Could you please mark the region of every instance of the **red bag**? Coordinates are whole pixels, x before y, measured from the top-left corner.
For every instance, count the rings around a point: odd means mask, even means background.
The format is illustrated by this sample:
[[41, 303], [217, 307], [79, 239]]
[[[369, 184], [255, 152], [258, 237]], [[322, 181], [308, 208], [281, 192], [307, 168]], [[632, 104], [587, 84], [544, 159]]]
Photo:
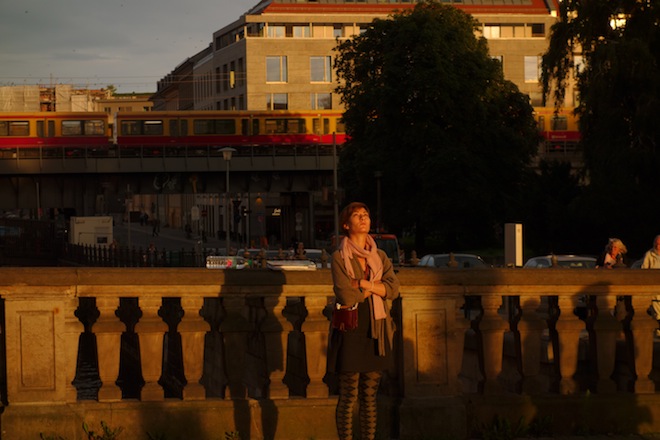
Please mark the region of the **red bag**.
[[358, 315], [357, 304], [351, 308], [343, 307], [339, 303], [333, 311], [332, 316], [332, 328], [342, 331], [353, 330], [357, 328], [358, 324]]

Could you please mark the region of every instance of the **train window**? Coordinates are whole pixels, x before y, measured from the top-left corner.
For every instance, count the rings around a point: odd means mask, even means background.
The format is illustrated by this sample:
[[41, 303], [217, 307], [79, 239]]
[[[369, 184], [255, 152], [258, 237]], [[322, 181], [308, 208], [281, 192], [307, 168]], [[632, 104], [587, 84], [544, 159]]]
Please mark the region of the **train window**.
[[123, 135], [138, 135], [142, 134], [140, 127], [140, 121], [128, 120], [126, 121], [121, 121], [120, 126], [122, 136]]
[[62, 136], [74, 136], [83, 134], [83, 130], [82, 125], [80, 120], [66, 120], [61, 122], [61, 132]]
[[29, 121], [0, 121], [0, 136], [29, 136]]
[[252, 122], [252, 133], [250, 134], [256, 135], [261, 133], [260, 125], [260, 121], [257, 119], [253, 119]]
[[290, 134], [305, 133], [305, 119], [265, 119], [265, 129], [266, 133], [271, 134]]
[[545, 116], [539, 116], [538, 118], [537, 127], [539, 132], [545, 131]]
[[188, 134], [188, 121], [184, 119], [180, 121], [180, 132], [181, 136], [187, 136]]
[[568, 123], [567, 122], [567, 118], [564, 116], [556, 116], [552, 118], [552, 130], [567, 130]]
[[330, 132], [330, 121], [328, 118], [324, 118], [323, 121], [323, 134], [329, 134]]
[[316, 134], [321, 134], [321, 122], [319, 118], [313, 118], [312, 122], [313, 124], [313, 133]]
[[336, 122], [336, 132], [339, 133], [345, 133], [346, 131], [345, 124], [343, 120], [344, 119], [337, 119]]
[[235, 121], [232, 119], [197, 119], [193, 121], [194, 134], [198, 135], [219, 134], [235, 134], [236, 130]]
[[145, 135], [162, 135], [164, 131], [163, 130], [163, 120], [148, 120], [144, 122], [144, 126], [143, 130]]
[[[37, 121], [36, 127], [36, 131], [37, 137], [43, 138], [45, 136], [44, 129], [44, 121], [40, 120], [41, 121]], [[54, 121], [48, 121], [50, 126], [50, 124]]]
[[241, 119], [241, 134], [245, 136], [249, 135], [249, 120], [247, 119]]
[[[90, 136], [105, 135], [105, 122], [101, 120], [66, 120], [62, 122], [61, 130], [62, 136], [77, 136], [86, 135]], [[54, 131], [51, 125], [51, 121], [49, 121], [49, 137]]]
[[179, 121], [177, 120], [170, 120], [169, 123], [169, 132], [170, 136], [179, 136]]

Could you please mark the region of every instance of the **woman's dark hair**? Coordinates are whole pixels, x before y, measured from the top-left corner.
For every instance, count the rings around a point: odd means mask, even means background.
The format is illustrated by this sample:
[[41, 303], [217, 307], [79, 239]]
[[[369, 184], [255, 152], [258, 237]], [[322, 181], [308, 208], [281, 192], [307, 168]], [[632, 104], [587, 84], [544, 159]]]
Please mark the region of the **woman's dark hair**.
[[369, 214], [370, 211], [367, 205], [361, 202], [353, 202], [344, 207], [339, 216], [339, 220], [341, 227], [342, 233], [347, 236], [348, 230], [343, 226], [348, 224], [349, 220], [351, 216], [356, 210], [364, 208]]

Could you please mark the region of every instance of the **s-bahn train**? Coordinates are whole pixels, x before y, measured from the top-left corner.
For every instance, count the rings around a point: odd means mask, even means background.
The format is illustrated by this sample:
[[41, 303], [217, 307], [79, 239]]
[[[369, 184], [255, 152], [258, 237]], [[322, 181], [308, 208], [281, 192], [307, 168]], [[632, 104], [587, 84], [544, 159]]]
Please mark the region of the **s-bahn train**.
[[181, 111], [119, 112], [114, 116], [98, 112], [66, 112], [0, 113], [0, 149], [18, 149], [60, 147], [97, 148], [108, 147], [142, 147], [191, 146], [294, 145], [345, 143], [345, 132], [339, 111], [317, 111], [301, 112], [281, 111]]
[[[342, 145], [346, 139], [341, 111], [298, 111], [279, 110], [275, 111], [178, 111], [122, 112], [112, 115], [101, 112], [28, 112], [18, 113], [0, 112], [0, 156], [21, 155], [20, 150], [62, 150], [75, 151], [120, 149], [133, 150], [137, 149], [219, 147], [309, 145]], [[570, 109], [565, 109], [556, 114], [552, 108], [535, 108], [535, 115], [539, 129], [546, 141], [546, 147], [575, 143], [579, 138], [577, 122]]]

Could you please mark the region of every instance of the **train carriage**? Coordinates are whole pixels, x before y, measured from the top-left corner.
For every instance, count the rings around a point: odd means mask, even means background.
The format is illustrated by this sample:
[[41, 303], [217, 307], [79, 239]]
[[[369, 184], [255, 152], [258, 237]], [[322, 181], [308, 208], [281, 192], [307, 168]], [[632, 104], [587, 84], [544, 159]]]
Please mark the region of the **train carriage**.
[[89, 149], [106, 148], [111, 145], [111, 128], [106, 114], [102, 112], [36, 112], [6, 113], [0, 112], [0, 148], [4, 154], [10, 152], [16, 155], [20, 150], [33, 149], [52, 149], [60, 151], [76, 151]]
[[343, 143], [345, 139], [344, 127], [341, 121], [342, 113], [335, 111], [316, 111], [304, 112], [282, 111], [180, 111], [164, 112], [121, 112], [116, 115], [116, 142], [120, 149], [128, 147], [163, 147], [172, 146], [185, 147], [232, 146], [303, 145]]
[[577, 150], [577, 146], [580, 140], [580, 134], [578, 117], [574, 113], [573, 109], [566, 108], [562, 108], [557, 111], [555, 108], [547, 107], [538, 107], [534, 109], [538, 129], [544, 140], [542, 147], [542, 153], [546, 155], [552, 155], [572, 153]]

